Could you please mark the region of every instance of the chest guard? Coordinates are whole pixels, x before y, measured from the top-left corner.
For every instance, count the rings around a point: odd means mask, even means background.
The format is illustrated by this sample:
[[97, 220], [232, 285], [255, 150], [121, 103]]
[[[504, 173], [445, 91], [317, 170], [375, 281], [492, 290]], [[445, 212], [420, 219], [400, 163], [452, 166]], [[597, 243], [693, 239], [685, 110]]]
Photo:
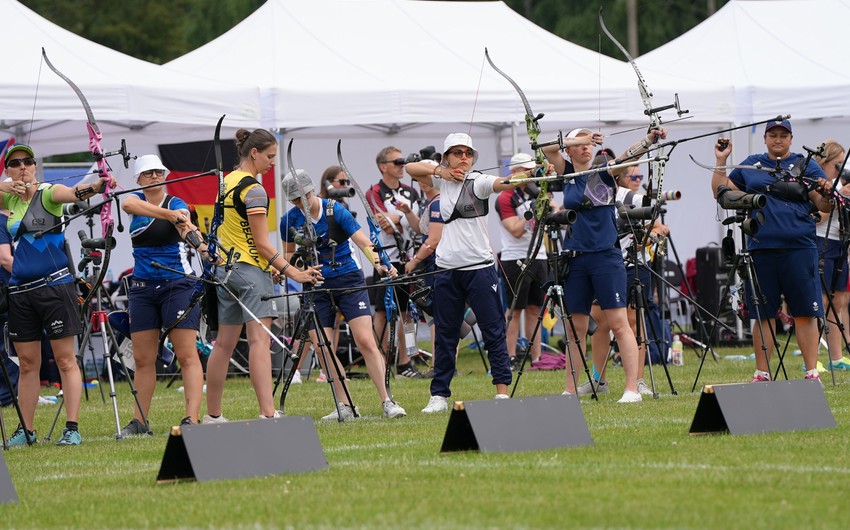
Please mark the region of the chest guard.
[[[44, 207], [42, 197], [43, 190], [47, 189], [52, 185], [47, 183], [42, 183], [38, 187], [34, 195], [14, 237], [14, 241], [18, 241], [21, 237], [27, 233], [42, 231], [50, 227], [56, 226], [61, 222], [61, 218], [51, 213]], [[60, 229], [55, 230], [58, 233]]]
[[474, 193], [474, 179], [466, 179], [463, 183], [460, 193], [450, 217], [443, 223], [447, 224], [456, 219], [467, 219], [485, 216], [489, 213], [489, 200], [480, 198]]
[[[130, 237], [134, 248], [159, 246], [181, 242], [182, 240], [175, 226], [169, 221], [162, 219], [154, 218], [152, 222], [142, 231]], [[167, 194], [163, 203], [166, 208], [174, 197]]]

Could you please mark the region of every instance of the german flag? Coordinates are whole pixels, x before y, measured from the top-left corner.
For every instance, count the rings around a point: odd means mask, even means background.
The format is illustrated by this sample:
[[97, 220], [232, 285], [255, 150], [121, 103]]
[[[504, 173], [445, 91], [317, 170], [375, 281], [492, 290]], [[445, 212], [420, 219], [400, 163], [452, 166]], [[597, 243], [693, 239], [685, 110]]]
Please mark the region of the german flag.
[[[215, 158], [213, 144], [210, 140], [177, 144], [160, 144], [159, 149], [162, 162], [170, 171], [166, 181], [173, 180], [200, 173], [215, 168]], [[218, 190], [218, 183], [215, 176], [208, 176], [167, 185], [167, 193], [182, 199], [197, 210], [201, 230], [206, 233], [213, 215], [213, 209]], [[274, 167], [262, 176], [262, 184], [270, 199], [268, 225], [270, 233], [277, 231], [277, 225], [275, 201]], [[235, 141], [224, 139], [221, 143], [224, 172], [228, 174], [237, 164]]]

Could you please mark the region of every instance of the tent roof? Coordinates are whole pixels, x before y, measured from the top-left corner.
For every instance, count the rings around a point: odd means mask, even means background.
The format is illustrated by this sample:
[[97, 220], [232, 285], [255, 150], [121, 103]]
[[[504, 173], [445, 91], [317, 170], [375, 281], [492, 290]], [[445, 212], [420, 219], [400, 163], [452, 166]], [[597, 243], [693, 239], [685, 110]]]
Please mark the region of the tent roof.
[[71, 88], [45, 65], [41, 56], [43, 47], [56, 68], [77, 84], [88, 100], [106, 138], [111, 131], [119, 134], [162, 124], [204, 127], [209, 138], [219, 115], [228, 113], [228, 126], [247, 125], [256, 126], [259, 116], [259, 90], [255, 87], [194, 76], [133, 58], [82, 38], [48, 21], [18, 2], [4, 0], [0, 5], [0, 19], [5, 35], [23, 35], [3, 57], [3, 79], [0, 83], [0, 133], [5, 130], [39, 146], [39, 154], [46, 154], [86, 150], [88, 140], [80, 120], [86, 119], [81, 103]]
[[[208, 71], [230, 63], [243, 79], [259, 85], [264, 96], [263, 125], [267, 127], [292, 127], [431, 122], [513, 122], [525, 113], [515, 90], [484, 61], [485, 46], [494, 62], [523, 88], [534, 111], [546, 113], [546, 120], [591, 123], [611, 121], [646, 121], [635, 83], [635, 75], [627, 63], [612, 59], [564, 40], [536, 26], [500, 2], [425, 2], [405, 0], [269, 0], [253, 14], [216, 40], [165, 65], [186, 72]], [[673, 92], [682, 92], [683, 105], [691, 104], [696, 121], [729, 121], [731, 91], [710, 83], [671, 83], [668, 75], [646, 71], [645, 76], [654, 87], [658, 104], [671, 102]]]
[[824, 118], [850, 115], [850, 101], [846, 96], [850, 86], [850, 61], [846, 53], [846, 32], [850, 25], [850, 2], [839, 0], [771, 0], [749, 1], [733, 0], [708, 19], [680, 37], [639, 58], [639, 63], [649, 68], [674, 72], [676, 77], [689, 82], [726, 82], [734, 86], [737, 100], [736, 121], [740, 123], [787, 113], [798, 119]]

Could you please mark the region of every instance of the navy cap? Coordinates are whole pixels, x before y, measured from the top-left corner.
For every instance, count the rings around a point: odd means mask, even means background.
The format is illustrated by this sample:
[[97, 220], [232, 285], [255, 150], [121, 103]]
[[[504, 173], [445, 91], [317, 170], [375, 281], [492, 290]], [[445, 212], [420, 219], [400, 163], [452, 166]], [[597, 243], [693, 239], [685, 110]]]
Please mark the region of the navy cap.
[[765, 130], [765, 134], [770, 130], [775, 127], [782, 127], [792, 134], [792, 127], [789, 120], [782, 120], [780, 121], [771, 121], [766, 124]]

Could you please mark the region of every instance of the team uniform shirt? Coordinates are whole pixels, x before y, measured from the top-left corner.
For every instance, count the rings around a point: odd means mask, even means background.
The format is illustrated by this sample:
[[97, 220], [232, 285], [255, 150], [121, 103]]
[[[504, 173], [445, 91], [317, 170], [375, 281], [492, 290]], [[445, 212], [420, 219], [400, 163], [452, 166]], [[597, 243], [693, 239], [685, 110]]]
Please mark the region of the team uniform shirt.
[[[236, 210], [234, 206], [234, 194], [231, 192], [245, 176], [252, 177], [249, 173], [242, 171], [233, 171], [224, 178], [226, 194], [224, 201], [225, 210], [222, 223], [218, 233], [222, 249], [234, 248], [240, 255], [237, 261], [250, 264], [265, 270], [268, 266], [268, 261], [259, 254], [247, 219], [243, 219]], [[247, 216], [261, 214], [265, 217], [268, 213], [269, 199], [262, 185], [258, 181], [256, 184], [244, 189], [240, 195], [246, 207]]]
[[[10, 285], [19, 285], [44, 278], [51, 274], [70, 266], [64, 247], [65, 241], [64, 232], [55, 233], [49, 232], [36, 239], [35, 232], [27, 232], [21, 224], [31, 205], [16, 195], [6, 193], [4, 197], [4, 204], [10, 213], [7, 222], [7, 230], [17, 241]], [[46, 230], [60, 221], [62, 214], [62, 204], [53, 200], [55, 187], [49, 184], [42, 184], [38, 187], [41, 192], [41, 204], [49, 217], [38, 220]], [[67, 275], [63, 278], [49, 283], [51, 285], [73, 282], [73, 276]]]
[[[525, 260], [529, 251], [532, 239], [532, 233], [535, 221], [533, 217], [525, 222], [525, 229], [521, 237], [515, 238], [500, 222], [500, 229], [502, 245], [501, 261]], [[516, 216], [524, 219], [525, 212], [533, 212], [534, 200], [522, 190], [518, 188], [513, 190], [503, 190], [498, 197], [496, 207], [499, 217], [502, 221]], [[546, 249], [541, 245], [534, 259], [546, 259]]]
[[[597, 252], [615, 247], [618, 237], [615, 219], [616, 211], [614, 204], [615, 192], [617, 185], [614, 179], [606, 170], [599, 173], [583, 175], [564, 183], [563, 204], [565, 208], [577, 210], [578, 216], [564, 240], [563, 249], [579, 252]], [[574, 165], [567, 159], [565, 173], [575, 173]]]
[[[322, 267], [322, 275], [326, 278], [334, 278], [360, 269], [358, 262], [353, 259], [352, 248], [349, 238], [361, 228], [359, 224], [348, 209], [336, 201], [322, 198], [321, 203], [321, 212], [320, 217], [311, 219], [318, 240], [316, 247]], [[297, 232], [303, 230], [305, 222], [304, 212], [299, 208], [292, 208], [281, 218], [280, 227], [280, 232], [285, 242], [290, 243], [295, 241], [295, 237], [290, 229], [294, 228]], [[338, 243], [334, 252], [330, 243], [332, 239]], [[327, 213], [332, 210], [333, 221], [329, 222]], [[335, 234], [331, 234], [331, 225], [338, 227]], [[332, 259], [336, 262], [336, 266], [331, 266]]]
[[[463, 185], [465, 181], [473, 181], [471, 188], [477, 198], [485, 201], [494, 193], [493, 185], [500, 177], [470, 171], [464, 182], [455, 182], [432, 177], [433, 188], [440, 189], [440, 214], [445, 224], [440, 242], [436, 250], [436, 263], [438, 267], [446, 269], [475, 264], [464, 269], [469, 270], [492, 266], [493, 255], [486, 232], [486, 219], [480, 217], [458, 218], [446, 223], [451, 217], [460, 198], [461, 193], [465, 193]], [[488, 260], [492, 263], [480, 263]], [[479, 216], [485, 213], [479, 211]]]
[[[827, 237], [827, 224], [829, 224], [829, 230], [828, 239], [833, 240], [841, 240], [839, 216], [839, 210], [836, 209], [835, 213], [832, 214], [832, 220], [829, 219], [829, 214], [822, 213], [822, 222], [816, 224], [816, 235], [821, 238]], [[842, 184], [839, 182], [834, 189], [837, 193], [841, 190]], [[850, 230], [850, 226], [845, 228]]]
[[[797, 201], [786, 198], [773, 191], [767, 191], [768, 186], [778, 181], [775, 176], [765, 171], [736, 168], [729, 174], [729, 178], [739, 190], [749, 193], [762, 193], [766, 195], [767, 201], [766, 206], [757, 211], [763, 213], [765, 221], [760, 226], [756, 237], [747, 237], [747, 250], [774, 249], [815, 248], [815, 221], [810, 214], [811, 204], [809, 200]], [[776, 162], [766, 153], [748, 156], [740, 165], [753, 165], [759, 162], [763, 167], [771, 168], [776, 166]], [[805, 158], [799, 154], [793, 153], [781, 161], [781, 167], [786, 170], [802, 164]], [[826, 178], [822, 169], [816, 163], [809, 163], [805, 175], [809, 179]]]
[[[133, 245], [133, 255], [135, 262], [133, 273], [134, 278], [145, 280], [165, 280], [183, 278], [183, 274], [160, 268], [153, 267], [151, 263], [156, 262], [168, 268], [190, 274], [194, 272], [189, 263], [188, 247], [184, 241], [180, 238], [179, 233], [172, 223], [162, 219], [157, 219], [141, 215], [131, 215], [130, 226], [130, 234]], [[166, 195], [159, 207], [174, 211], [185, 211], [188, 217], [189, 208], [182, 199]], [[131, 194], [141, 200], [146, 201], [144, 194], [140, 192]]]
[[[410, 186], [400, 182], [398, 189], [391, 189], [383, 180], [366, 191], [366, 195], [368, 203], [375, 212], [400, 216], [401, 229], [399, 232], [407, 249], [412, 248], [411, 226], [404, 213], [399, 210], [394, 203], [401, 203], [414, 210], [419, 199], [419, 194]], [[394, 263], [402, 262], [400, 252], [395, 238], [392, 233], [380, 230], [380, 243], [385, 249], [389, 260]], [[394, 229], [398, 230], [397, 224]]]

